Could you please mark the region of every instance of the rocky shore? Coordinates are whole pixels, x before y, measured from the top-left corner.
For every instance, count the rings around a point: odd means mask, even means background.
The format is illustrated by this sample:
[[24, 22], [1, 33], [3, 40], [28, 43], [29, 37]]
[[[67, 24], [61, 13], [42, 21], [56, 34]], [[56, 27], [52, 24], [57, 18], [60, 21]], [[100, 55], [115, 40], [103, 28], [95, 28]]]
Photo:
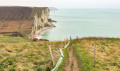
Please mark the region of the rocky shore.
[[[57, 26], [53, 25], [55, 24], [50, 23], [49, 25], [52, 25], [50, 27], [46, 27], [43, 29], [38, 30], [35, 35], [35, 39], [39, 40], [43, 40], [42, 37], [43, 34], [48, 31]], [[44, 40], [45, 40], [45, 39], [44, 38]]]

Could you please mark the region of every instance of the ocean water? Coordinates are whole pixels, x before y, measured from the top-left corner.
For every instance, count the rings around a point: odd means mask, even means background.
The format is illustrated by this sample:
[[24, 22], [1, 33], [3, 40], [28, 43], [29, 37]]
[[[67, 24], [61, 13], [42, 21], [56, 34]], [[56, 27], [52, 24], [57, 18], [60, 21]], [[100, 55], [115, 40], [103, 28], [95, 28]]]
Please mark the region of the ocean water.
[[47, 39], [53, 41], [58, 40], [62, 40], [72, 37], [72, 38], [76, 38], [76, 36], [83, 37], [120, 37], [120, 10], [116, 9], [111, 9], [107, 10], [103, 9], [60, 9], [54, 12], [53, 11], [50, 13], [50, 17], [55, 20], [59, 22], [54, 23], [52, 24], [56, 25], [56, 27], [48, 31], [42, 35], [43, 40], [44, 39]]

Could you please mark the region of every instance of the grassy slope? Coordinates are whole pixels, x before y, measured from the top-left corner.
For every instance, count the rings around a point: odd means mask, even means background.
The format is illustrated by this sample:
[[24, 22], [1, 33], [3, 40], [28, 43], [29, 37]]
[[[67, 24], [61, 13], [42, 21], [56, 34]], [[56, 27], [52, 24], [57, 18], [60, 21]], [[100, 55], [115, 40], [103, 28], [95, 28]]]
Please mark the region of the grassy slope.
[[65, 62], [69, 59], [69, 55], [67, 49], [63, 49], [64, 57], [61, 64], [60, 65], [58, 69], [58, 71], [64, 71]]
[[[11, 37], [7, 37], [3, 38], [1, 38], [0, 41], [0, 71], [16, 71], [14, 70], [19, 71], [19, 70], [22, 71], [29, 71], [27, 70], [34, 71], [38, 71], [42, 69], [45, 70], [47, 69], [48, 70], [52, 68], [52, 63], [50, 59], [50, 55], [48, 47], [48, 45], [51, 45], [52, 52], [54, 50], [59, 52], [59, 51], [58, 47], [62, 47], [64, 46], [64, 42], [60, 41], [52, 42], [47, 41], [43, 42], [27, 42], [31, 40], [29, 40], [19, 37], [9, 38]], [[59, 57], [59, 55], [58, 55], [53, 52], [54, 57], [55, 59], [55, 61], [56, 63]], [[15, 43], [7, 43], [9, 42], [17, 42]], [[3, 39], [4, 39], [4, 43], [3, 40]], [[9, 40], [12, 39], [14, 40]]]
[[76, 57], [78, 62], [79, 70], [82, 71], [96, 71], [98, 70], [94, 68], [93, 65], [93, 61], [91, 57], [89, 56], [87, 51], [83, 49], [85, 48], [83, 47], [82, 47], [80, 42], [78, 41], [79, 42], [73, 41], [72, 40], [71, 44], [75, 44], [73, 47], [73, 53]]
[[[110, 38], [106, 39], [82, 39], [79, 44], [81, 44], [81, 46], [82, 46], [84, 50], [88, 51], [88, 48], [90, 51], [89, 57], [90, 56], [91, 56], [93, 60], [93, 53], [94, 47], [94, 43], [96, 43], [96, 66], [95, 67], [100, 71], [111, 71], [109, 70], [114, 71], [119, 71], [120, 69], [120, 59], [119, 54], [120, 50], [119, 52], [120, 48], [120, 39], [116, 38]], [[90, 49], [88, 47], [89, 43], [90, 45]]]
[[[78, 41], [73, 41], [72, 40], [71, 45], [73, 45], [73, 51], [75, 56], [77, 57], [78, 63], [80, 70], [81, 71], [120, 71], [120, 39], [118, 38], [105, 38], [107, 39], [101, 38], [83, 38], [85, 39], [81, 39]], [[67, 58], [64, 58], [61, 65], [60, 66], [58, 71], [63, 71], [64, 69], [63, 70], [66, 59], [67, 61], [69, 57], [68, 58], [68, 54], [67, 52], [64, 52], [65, 57], [67, 57]], [[96, 64], [94, 68], [93, 66], [93, 55], [94, 47], [94, 43], [96, 43]], [[90, 43], [90, 49], [88, 46]], [[88, 53], [89, 50], [89, 55]]]
[[24, 37], [12, 37], [4, 36], [0, 36], [0, 42], [9, 42], [13, 43], [14, 42], [29, 42], [33, 40], [22, 38]]
[[[48, 48], [47, 48], [50, 43], [52, 50], [55, 50], [59, 52], [59, 51], [58, 47], [62, 47], [65, 45], [64, 42], [59, 41], [53, 42], [47, 42], [49, 41], [43, 42], [31, 42], [31, 40], [25, 39], [21, 37], [0, 37], [0, 71], [4, 71], [2, 70], [8, 71], [13, 70], [11, 71], [18, 70], [30, 70], [32, 71], [37, 70], [35, 71], [42, 69], [51, 69], [52, 64], [50, 60], [50, 55], [48, 55], [49, 53]], [[115, 71], [119, 71], [120, 69], [120, 49], [120, 39], [114, 38], [103, 39], [89, 38], [83, 38], [85, 39], [81, 39], [78, 41], [72, 41], [70, 44], [70, 46], [73, 45], [73, 50], [74, 54], [77, 58], [79, 67], [81, 71]], [[63, 49], [64, 55], [65, 56], [58, 70], [59, 71], [64, 71], [65, 60], [66, 61], [67, 61], [69, 57], [68, 54], [67, 49]], [[96, 65], [97, 66], [93, 67], [93, 51], [94, 43], [96, 43]], [[59, 56], [55, 54], [55, 60], [57, 63], [57, 60]], [[88, 47], [89, 43], [90, 45], [90, 50]], [[90, 51], [88, 55], [88, 50]]]
[[[28, 36], [31, 32], [33, 26], [34, 20], [34, 16], [37, 12], [37, 14], [40, 18], [42, 14], [42, 11], [45, 11], [45, 14], [47, 12], [46, 9], [47, 11], [48, 7], [0, 7], [0, 34], [4, 33], [2, 32], [18, 32], [22, 34], [23, 34], [24, 37], [28, 37]], [[8, 33], [7, 33], [7, 35], [11, 35]], [[45, 19], [40, 19], [43, 20]]]

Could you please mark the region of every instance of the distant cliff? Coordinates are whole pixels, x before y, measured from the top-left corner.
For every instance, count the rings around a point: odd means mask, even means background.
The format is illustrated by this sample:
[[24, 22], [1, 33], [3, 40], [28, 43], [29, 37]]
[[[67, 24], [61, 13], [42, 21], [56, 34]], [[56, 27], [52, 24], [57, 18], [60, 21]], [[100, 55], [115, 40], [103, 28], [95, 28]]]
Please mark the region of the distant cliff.
[[16, 35], [16, 33], [20, 35], [29, 38], [27, 37], [31, 38], [34, 38], [35, 36], [36, 31], [42, 29], [47, 26], [48, 28], [50, 25], [48, 20], [49, 16], [49, 8], [45, 7], [0, 7], [0, 34], [4, 35], [5, 36], [9, 35], [12, 36]]

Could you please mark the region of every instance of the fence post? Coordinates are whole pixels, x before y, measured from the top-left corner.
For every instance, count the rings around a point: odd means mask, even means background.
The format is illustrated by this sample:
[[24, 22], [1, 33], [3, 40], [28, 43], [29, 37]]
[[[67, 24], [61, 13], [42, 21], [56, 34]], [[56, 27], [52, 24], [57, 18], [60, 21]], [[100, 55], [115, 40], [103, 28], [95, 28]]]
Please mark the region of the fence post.
[[72, 41], [71, 35], [70, 37], [70, 41]]
[[93, 65], [95, 68], [95, 61], [96, 49], [96, 43], [94, 43], [94, 56]]
[[66, 45], [66, 41], [64, 37], [65, 46]]
[[50, 45], [49, 44], [49, 49], [51, 57], [53, 63], [53, 67], [55, 65], [54, 60], [54, 59], [51, 49]]

